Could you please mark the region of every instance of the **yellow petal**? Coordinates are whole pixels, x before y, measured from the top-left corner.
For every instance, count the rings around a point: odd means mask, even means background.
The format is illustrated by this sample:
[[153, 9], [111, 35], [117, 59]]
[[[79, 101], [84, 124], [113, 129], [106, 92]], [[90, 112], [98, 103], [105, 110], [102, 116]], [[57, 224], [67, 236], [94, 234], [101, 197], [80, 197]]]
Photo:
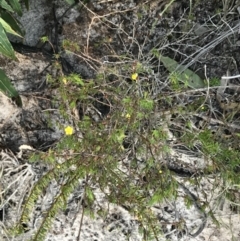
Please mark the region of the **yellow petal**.
[[65, 129], [65, 134], [68, 135], [72, 135], [73, 133], [73, 128], [71, 126], [67, 126]]
[[130, 119], [131, 117], [131, 115], [130, 114], [126, 114], [125, 117], [125, 118]]
[[137, 73], [133, 73], [131, 76], [132, 80], [136, 81], [138, 77], [138, 74]]
[[66, 78], [62, 78], [64, 79], [62, 80], [65, 85], [67, 84], [67, 79]]

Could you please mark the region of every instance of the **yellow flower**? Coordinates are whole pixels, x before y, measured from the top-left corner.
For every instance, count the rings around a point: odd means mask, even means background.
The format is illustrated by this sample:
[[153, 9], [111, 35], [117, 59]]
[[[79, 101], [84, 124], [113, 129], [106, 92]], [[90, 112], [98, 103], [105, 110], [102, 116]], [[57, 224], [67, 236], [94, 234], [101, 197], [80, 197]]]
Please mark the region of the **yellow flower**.
[[68, 135], [72, 135], [73, 133], [73, 128], [71, 126], [67, 126], [65, 129], [65, 134]]
[[162, 170], [159, 170], [159, 174], [162, 174]]
[[138, 77], [138, 73], [134, 73], [131, 75], [131, 79], [135, 81], [136, 81]]
[[67, 84], [67, 80], [68, 79], [64, 78], [62, 80], [65, 85]]
[[131, 116], [128, 112], [125, 116], [126, 119], [130, 119], [131, 117]]

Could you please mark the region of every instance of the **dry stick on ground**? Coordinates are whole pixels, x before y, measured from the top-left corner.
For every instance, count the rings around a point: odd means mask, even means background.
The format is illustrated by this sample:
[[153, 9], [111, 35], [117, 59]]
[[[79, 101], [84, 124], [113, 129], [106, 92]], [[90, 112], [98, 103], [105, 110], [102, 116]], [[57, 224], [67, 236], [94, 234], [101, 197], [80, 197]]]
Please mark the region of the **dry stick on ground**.
[[78, 54], [73, 53], [75, 52], [71, 52], [71, 54], [77, 57], [82, 59], [89, 67], [95, 71], [99, 70], [98, 69], [97, 65], [92, 62], [94, 62], [98, 64], [102, 64], [102, 62], [98, 60], [93, 58], [89, 55], [84, 53]]
[[210, 119], [207, 115], [203, 114], [197, 114], [193, 113], [194, 116], [199, 117], [205, 120], [210, 122], [210, 123], [214, 125], [218, 124], [226, 126], [227, 125], [227, 127], [238, 130], [240, 130], [240, 126], [235, 124], [227, 124], [219, 120], [211, 118]]

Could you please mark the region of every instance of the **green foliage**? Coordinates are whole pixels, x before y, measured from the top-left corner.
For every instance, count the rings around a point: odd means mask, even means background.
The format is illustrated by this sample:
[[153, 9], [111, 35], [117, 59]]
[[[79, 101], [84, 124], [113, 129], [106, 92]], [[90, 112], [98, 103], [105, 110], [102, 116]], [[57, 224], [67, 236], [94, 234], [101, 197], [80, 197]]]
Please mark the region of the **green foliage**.
[[[17, 32], [13, 30], [13, 29], [6, 21], [1, 18], [0, 19], [0, 23], [7, 33], [15, 35], [19, 37], [21, 37]], [[9, 17], [8, 21], [14, 20], [15, 19], [10, 19]], [[14, 22], [11, 23], [14, 24]], [[10, 15], [9, 16], [10, 18]]]
[[80, 86], [84, 86], [84, 83], [82, 78], [77, 74], [72, 73], [71, 75], [70, 73], [69, 79], [72, 83]]
[[[31, 161], [40, 160], [49, 166], [49, 171], [36, 183], [24, 205], [19, 224], [28, 222], [28, 214], [32, 212], [36, 201], [47, 188], [54, 179], [58, 184], [64, 175], [65, 181], [45, 215], [32, 240], [43, 240], [47, 230], [51, 227], [51, 221], [58, 212], [66, 208], [66, 200], [81, 180], [85, 179], [84, 202], [86, 206], [84, 212], [93, 215], [92, 206], [95, 201], [93, 187], [97, 184], [105, 195], [109, 202], [124, 205], [131, 206], [130, 212], [137, 212], [141, 218], [141, 224], [150, 237], [157, 236], [160, 230], [155, 227], [153, 220], [153, 215], [149, 216], [149, 207], [169, 197], [175, 197], [177, 185], [171, 173], [167, 170], [157, 161], [159, 152], [164, 151], [164, 147], [159, 148], [159, 141], [165, 143], [167, 135], [161, 126], [153, 130], [152, 124], [146, 127], [145, 123], [153, 113], [156, 103], [146, 91], [141, 98], [134, 89], [126, 95], [126, 90], [115, 88], [108, 84], [106, 78], [84, 81], [75, 73], [68, 76], [63, 76], [55, 81], [59, 86], [62, 103], [62, 110], [66, 119], [70, 119], [67, 109], [76, 107], [74, 102], [78, 101], [81, 105], [85, 109], [97, 104], [106, 104], [117, 107], [119, 111], [113, 111], [108, 117], [104, 117], [100, 122], [93, 121], [91, 115], [85, 114], [81, 121], [76, 122], [73, 135], [65, 136], [57, 143], [56, 147], [34, 157]], [[130, 141], [130, 150], [134, 144], [136, 158], [141, 155], [145, 158], [145, 166], [140, 168], [133, 164], [126, 169], [124, 167], [124, 157], [128, 150], [125, 146], [126, 139]], [[23, 232], [20, 224], [17, 231]], [[103, 99], [97, 100], [100, 93]], [[49, 75], [50, 80], [54, 83], [54, 79]], [[136, 185], [135, 180], [142, 180]], [[84, 138], [79, 138], [81, 132]], [[153, 195], [148, 195], [151, 190]], [[143, 181], [143, 177], [148, 181]]]
[[[193, 113], [202, 113], [208, 110], [205, 104], [206, 98], [199, 96], [190, 102], [185, 103], [177, 102], [175, 97], [180, 94], [184, 95], [189, 90], [205, 87], [204, 81], [192, 71], [186, 70], [173, 59], [161, 55], [157, 49], [153, 49], [150, 54], [162, 62], [164, 66], [169, 72], [169, 85], [156, 97], [151, 89], [152, 79], [144, 77], [153, 70], [140, 60], [129, 63], [129, 59], [124, 56], [118, 57], [127, 60], [118, 70], [114, 67], [107, 67], [103, 72], [99, 72], [94, 79], [85, 79], [74, 73], [56, 78], [50, 75], [46, 76], [50, 87], [56, 88], [58, 93], [54, 101], [58, 102], [60, 112], [70, 128], [74, 132], [66, 132], [56, 145], [44, 153], [35, 154], [31, 159], [32, 163], [39, 160], [47, 166], [48, 170], [35, 184], [22, 206], [22, 213], [18, 225], [13, 230], [18, 233], [24, 232], [23, 223], [27, 224], [36, 202], [47, 190], [51, 182], [55, 181], [60, 187], [51, 204], [46, 211], [32, 238], [37, 241], [44, 240], [47, 230], [51, 228], [51, 223], [58, 212], [66, 209], [68, 199], [80, 182], [85, 181], [83, 189], [84, 213], [92, 216], [96, 215], [93, 210], [96, 199], [94, 190], [97, 186], [105, 196], [108, 202], [128, 207], [130, 213], [137, 217], [144, 240], [158, 239], [161, 234], [161, 229], [158, 218], [151, 211], [152, 206], [160, 204], [167, 199], [172, 200], [177, 198], [179, 185], [176, 176], [164, 162], [173, 145], [182, 145], [191, 149], [198, 148], [205, 158], [211, 160], [202, 172], [216, 174], [226, 181], [239, 183], [239, 150], [233, 147], [229, 148], [224, 138], [220, 138], [205, 127], [197, 129], [191, 118]], [[62, 48], [68, 51], [79, 51], [78, 46], [70, 41], [64, 40]], [[196, 200], [186, 195], [184, 199], [187, 207], [196, 204]], [[105, 207], [100, 206], [99, 215], [106, 216], [108, 211]], [[62, 73], [60, 64], [56, 55], [54, 67]], [[181, 220], [176, 224], [178, 229], [183, 230], [185, 220]], [[12, 98], [18, 96], [13, 90], [4, 89]], [[169, 129], [178, 140], [169, 141]], [[113, 74], [117, 79], [110, 83], [107, 74]], [[197, 185], [199, 180], [188, 178], [190, 183]], [[57, 123], [63, 131], [67, 128], [61, 123]], [[217, 223], [214, 215], [210, 210], [209, 215]], [[49, 41], [47, 37], [42, 37], [43, 42]], [[210, 81], [211, 86], [218, 83], [214, 81]], [[205, 206], [200, 206], [201, 211], [205, 211]], [[135, 74], [135, 78], [130, 78], [131, 74]], [[80, 107], [83, 112], [80, 117]], [[105, 115], [103, 110], [107, 109]]]
[[15, 12], [20, 16], [22, 16], [22, 11], [21, 6], [19, 2], [19, 0], [9, 0], [9, 2], [11, 6], [13, 11]]
[[199, 76], [189, 69], [185, 69], [183, 65], [180, 65], [174, 60], [169, 57], [164, 56], [159, 53], [158, 50], [154, 49], [152, 50], [152, 54], [158, 58], [162, 62], [164, 66], [170, 73], [172, 76], [174, 73], [174, 78], [175, 80], [176, 78], [180, 85], [182, 83], [186, 86], [188, 86], [194, 88], [200, 88], [204, 87], [204, 82]]
[[0, 87], [1, 91], [9, 97], [15, 100], [18, 105], [18, 106], [22, 106], [22, 104], [21, 99], [19, 95], [11, 83], [10, 79], [8, 78], [4, 72], [0, 68]]
[[168, 57], [161, 56], [160, 59], [164, 64], [166, 68], [171, 72], [169, 73], [174, 73], [176, 70], [178, 74], [177, 76], [180, 82], [184, 83], [185, 86], [188, 86], [194, 88], [200, 88], [204, 87], [204, 83], [202, 79], [199, 76], [189, 69], [184, 70], [184, 66], [180, 65], [175, 61], [172, 59]]
[[240, 179], [238, 174], [239, 166], [239, 161], [240, 153], [238, 149], [232, 148], [229, 147], [229, 140], [225, 145], [224, 140], [222, 140], [209, 130], [204, 130], [194, 134], [190, 133], [185, 133], [182, 139], [189, 147], [193, 147], [195, 142], [201, 143], [201, 148], [205, 156], [211, 160], [212, 160], [212, 164], [206, 168], [206, 172], [210, 171], [211, 172], [218, 172], [225, 181], [230, 182], [234, 181], [235, 184], [240, 184]]
[[49, 38], [46, 36], [43, 36], [43, 38], [42, 36], [40, 40], [42, 40], [40, 41], [44, 43], [49, 41]]
[[[0, 16], [1, 14], [0, 21], [0, 53], [12, 59], [17, 60], [13, 49], [7, 37], [6, 33], [12, 34], [21, 37], [22, 32], [19, 26], [19, 22], [13, 17], [12, 13], [16, 13], [21, 16], [22, 12], [20, 4], [18, 0], [11, 0], [7, 1], [3, 0], [0, 4]], [[1, 71], [0, 76], [0, 90], [2, 91], [8, 96], [14, 99], [19, 106], [22, 106], [21, 98], [11, 83], [11, 82], [8, 78], [4, 73], [5, 72]], [[28, 0], [25, 0], [25, 3], [28, 8]]]
[[[13, 13], [17, 13], [20, 16], [22, 16], [22, 9], [19, 0], [2, 0], [0, 3], [0, 53], [7, 57], [8, 57], [14, 60], [17, 60], [13, 49], [7, 37], [7, 33], [15, 35], [21, 38], [24, 33], [19, 26], [20, 24], [18, 20], [13, 16]], [[16, 90], [13, 86], [10, 81], [4, 73], [1, 73], [0, 78], [0, 90], [8, 96], [13, 98], [16, 102], [18, 106], [22, 107], [22, 102], [18, 92]], [[24, 0], [24, 3], [27, 9], [29, 9], [29, 0]], [[42, 41], [48, 41], [48, 39], [46, 38], [42, 38]], [[78, 49], [76, 48], [78, 47], [73, 44], [72, 45], [74, 48], [74, 50]], [[66, 0], [66, 2], [71, 2], [73, 1]]]
[[218, 78], [213, 78], [209, 80], [209, 85], [210, 87], [219, 86], [220, 84], [220, 79]]
[[62, 43], [62, 46], [64, 50], [72, 52], [75, 52], [80, 50], [79, 46], [75, 43], [69, 40], [65, 39], [64, 39]]
[[9, 30], [10, 28], [6, 28], [9, 26], [8, 25], [4, 25], [1, 23], [4, 23], [3, 20], [0, 23], [0, 52], [4, 55], [15, 60], [17, 60], [17, 59], [15, 55], [14, 51], [6, 35], [6, 33], [7, 29]]
[[11, 6], [4, 0], [1, 2], [1, 8], [2, 8], [10, 12], [14, 12]]
[[209, 155], [214, 155], [220, 151], [220, 147], [218, 142], [215, 140], [214, 139], [210, 130], [206, 130], [204, 131], [199, 133], [198, 137], [197, 137], [199, 141], [201, 141], [204, 152], [205, 153]]

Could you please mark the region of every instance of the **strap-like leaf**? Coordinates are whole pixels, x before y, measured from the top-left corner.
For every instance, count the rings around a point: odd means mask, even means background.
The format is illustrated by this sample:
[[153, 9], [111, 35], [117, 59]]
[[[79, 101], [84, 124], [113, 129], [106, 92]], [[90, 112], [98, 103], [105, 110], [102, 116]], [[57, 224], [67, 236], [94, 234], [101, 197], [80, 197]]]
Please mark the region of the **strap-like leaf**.
[[9, 24], [4, 20], [1, 18], [0, 17], [0, 22], [7, 33], [9, 33], [15, 35], [19, 37], [23, 37], [17, 33], [17, 32], [13, 30]]
[[20, 97], [17, 91], [11, 83], [10, 79], [7, 77], [3, 70], [0, 69], [0, 90], [9, 97], [11, 98], [16, 102], [18, 106], [22, 106], [21, 98]]
[[10, 25], [12, 29], [22, 36], [25, 34], [23, 30], [20, 27], [21, 23], [15, 18], [14, 18], [12, 14], [6, 11], [3, 11], [1, 14], [1, 18]]
[[29, 10], [29, 0], [24, 0], [25, 5], [27, 10]]
[[14, 51], [6, 35], [6, 33], [1, 23], [0, 24], [0, 53], [1, 53], [6, 56], [15, 60], [17, 60], [16, 56], [15, 55]]
[[0, 3], [0, 7], [9, 11], [10, 12], [14, 12], [14, 11], [10, 5], [4, 0], [1, 0]]
[[21, 6], [18, 0], [10, 0], [9, 2], [12, 7], [12, 8], [14, 11], [15, 12], [19, 15], [22, 16], [22, 11]]
[[160, 55], [160, 60], [168, 71], [171, 73], [177, 72], [180, 81], [184, 82], [182, 83], [187, 83], [187, 85], [193, 88], [201, 88], [205, 87], [204, 82], [199, 76], [189, 69], [184, 70], [184, 66], [183, 65], [179, 65], [176, 61], [168, 57], [167, 57]]

